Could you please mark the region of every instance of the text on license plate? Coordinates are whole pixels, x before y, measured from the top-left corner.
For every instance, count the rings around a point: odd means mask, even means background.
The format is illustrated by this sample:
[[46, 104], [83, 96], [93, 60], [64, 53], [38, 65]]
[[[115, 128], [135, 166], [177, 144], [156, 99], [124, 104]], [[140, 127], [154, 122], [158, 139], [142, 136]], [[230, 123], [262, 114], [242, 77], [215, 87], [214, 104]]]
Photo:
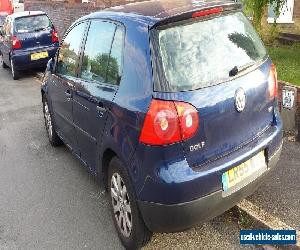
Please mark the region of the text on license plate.
[[223, 173], [222, 177], [223, 191], [227, 191], [227, 190], [236, 186], [239, 184], [248, 177], [252, 176], [253, 175], [257, 172], [266, 170], [267, 168], [264, 151], [262, 151], [247, 161]]
[[31, 59], [32, 61], [46, 58], [48, 57], [48, 52], [46, 51], [47, 52], [42, 52], [31, 54]]

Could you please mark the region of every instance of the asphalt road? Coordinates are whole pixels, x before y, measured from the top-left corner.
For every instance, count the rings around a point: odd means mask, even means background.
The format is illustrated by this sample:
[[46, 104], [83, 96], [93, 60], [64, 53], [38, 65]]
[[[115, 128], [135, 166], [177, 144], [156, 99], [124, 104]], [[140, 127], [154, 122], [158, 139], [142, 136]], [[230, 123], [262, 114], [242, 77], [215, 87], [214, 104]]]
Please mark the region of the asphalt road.
[[[40, 83], [33, 77], [34, 73], [28, 73], [18, 81], [13, 81], [8, 70], [0, 69], [0, 249], [123, 249], [117, 237], [109, 211], [107, 195], [95, 180], [65, 147], [54, 148], [49, 145], [44, 126], [40, 94]], [[186, 232], [174, 234], [156, 234], [146, 249], [182, 249], [186, 248], [199, 249], [241, 249], [239, 242], [239, 228], [231, 219], [229, 215], [225, 214], [201, 226]], [[254, 249], [254, 246], [249, 246], [245, 249]]]
[[296, 142], [292, 142], [285, 138], [284, 141], [282, 154], [276, 170], [272, 173], [261, 187], [251, 196], [247, 199], [268, 213], [273, 215], [281, 221], [295, 229], [300, 230], [300, 144]]
[[94, 249], [120, 249], [121, 245], [116, 235], [108, 208], [108, 200], [94, 179], [80, 164], [65, 147], [53, 148], [49, 145], [45, 131], [41, 109], [40, 84], [29, 75], [18, 81], [13, 81], [8, 71], [0, 69], [0, 76], [0, 249]]

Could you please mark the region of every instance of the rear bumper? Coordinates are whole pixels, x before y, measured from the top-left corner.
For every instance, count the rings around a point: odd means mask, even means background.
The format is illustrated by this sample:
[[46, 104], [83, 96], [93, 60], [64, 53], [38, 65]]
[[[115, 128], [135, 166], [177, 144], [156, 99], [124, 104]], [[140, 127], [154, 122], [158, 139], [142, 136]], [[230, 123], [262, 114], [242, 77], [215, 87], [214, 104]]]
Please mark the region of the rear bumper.
[[[12, 54], [12, 60], [14, 64], [15, 69], [18, 70], [25, 70], [29, 69], [36, 68], [46, 67], [47, 63], [48, 62], [50, 58], [54, 57], [58, 48], [58, 47], [54, 45], [52, 46], [39, 48], [27, 50], [15, 50]], [[44, 52], [47, 51], [48, 53], [48, 57], [46, 58], [41, 59], [33, 61], [31, 59], [31, 54], [40, 52]]]
[[269, 156], [268, 170], [252, 182], [231, 195], [224, 197], [222, 195], [222, 190], [217, 191], [203, 197], [188, 202], [170, 205], [141, 201], [139, 203], [139, 207], [144, 220], [149, 229], [154, 232], [171, 232], [182, 231], [189, 228], [211, 219], [221, 214], [235, 205], [241, 200], [250, 195], [255, 191], [260, 184], [264, 181], [266, 176], [275, 168], [280, 156], [282, 148], [282, 144], [270, 158]]

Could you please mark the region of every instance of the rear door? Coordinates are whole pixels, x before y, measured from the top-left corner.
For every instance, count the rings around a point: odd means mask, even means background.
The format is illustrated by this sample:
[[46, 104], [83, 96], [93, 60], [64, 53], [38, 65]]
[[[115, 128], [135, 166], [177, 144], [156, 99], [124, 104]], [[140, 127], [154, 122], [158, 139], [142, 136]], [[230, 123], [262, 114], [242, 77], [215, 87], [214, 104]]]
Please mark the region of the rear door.
[[48, 16], [44, 14], [45, 15], [38, 15], [21, 17], [14, 19], [14, 32], [22, 44], [22, 49], [33, 49], [52, 45], [52, 36], [53, 26]]
[[260, 39], [247, 19], [241, 12], [210, 16], [198, 19], [192, 19], [182, 23], [171, 26], [158, 28], [155, 32], [154, 44], [159, 54], [158, 64], [163, 70], [161, 79], [156, 82], [154, 97], [182, 101], [190, 103], [197, 109], [199, 117], [199, 126], [197, 134], [192, 138], [183, 142], [184, 149], [190, 166], [197, 168], [234, 151], [253, 140], [271, 125], [273, 118], [274, 97], [269, 97], [268, 78], [271, 63], [268, 59], [266, 51]]
[[123, 43], [123, 31], [122, 27], [109, 21], [97, 20], [92, 20], [90, 25], [82, 59], [82, 64], [81, 68], [80, 81], [76, 82], [73, 96], [74, 104], [73, 108], [74, 120], [76, 131], [76, 136], [80, 142], [80, 151], [81, 157], [92, 169], [96, 166], [102, 134], [112, 102], [119, 85], [121, 68], [121, 63]]
[[49, 81], [49, 95], [51, 98], [52, 109], [54, 114], [55, 124], [60, 134], [64, 139], [65, 143], [71, 147], [75, 153], [78, 153], [78, 148], [73, 121], [73, 96], [74, 86], [78, 78], [78, 70], [80, 54], [84, 35], [87, 25], [88, 24], [84, 22], [78, 24], [70, 30], [64, 39], [59, 50], [57, 59], [55, 72]]

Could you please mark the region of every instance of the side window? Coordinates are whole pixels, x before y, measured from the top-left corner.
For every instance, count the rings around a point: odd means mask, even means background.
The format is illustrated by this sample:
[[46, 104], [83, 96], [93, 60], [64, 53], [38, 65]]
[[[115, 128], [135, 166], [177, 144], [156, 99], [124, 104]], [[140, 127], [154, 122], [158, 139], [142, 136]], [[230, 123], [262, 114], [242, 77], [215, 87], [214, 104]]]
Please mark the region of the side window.
[[113, 39], [116, 29], [116, 25], [112, 23], [104, 21], [99, 20], [95, 20], [91, 22], [89, 30], [84, 52], [81, 74], [81, 78], [88, 81], [106, 82], [106, 75], [109, 62], [109, 57]]
[[82, 38], [85, 30], [86, 24], [87, 23], [80, 23], [71, 30], [67, 35], [63, 41], [60, 48], [58, 56], [56, 73], [66, 76], [76, 77], [76, 75], [77, 71], [76, 71], [79, 61], [80, 45], [81, 47]]
[[121, 77], [122, 71], [122, 67], [123, 49], [124, 33], [122, 28], [118, 27], [115, 34], [110, 56], [107, 73], [107, 83], [110, 83], [115, 85], [119, 85]]

